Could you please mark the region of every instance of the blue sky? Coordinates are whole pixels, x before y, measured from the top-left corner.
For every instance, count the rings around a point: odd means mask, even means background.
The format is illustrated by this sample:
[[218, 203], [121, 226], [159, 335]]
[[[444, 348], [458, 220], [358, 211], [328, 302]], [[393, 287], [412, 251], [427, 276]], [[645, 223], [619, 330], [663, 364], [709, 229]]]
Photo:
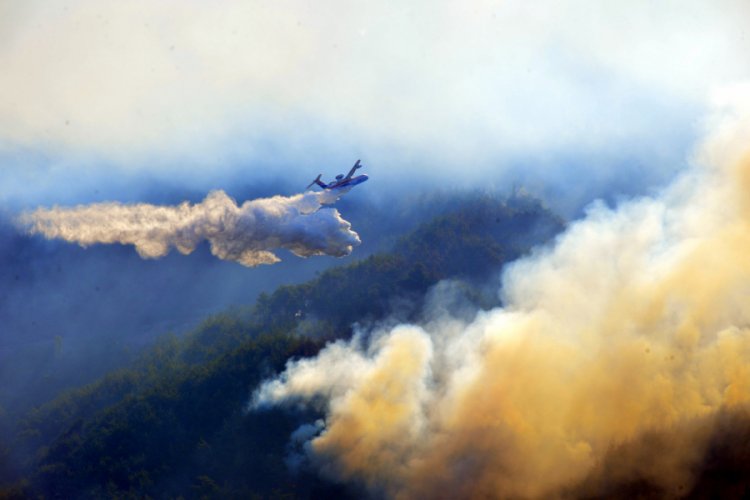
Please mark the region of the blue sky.
[[371, 170], [371, 191], [406, 183], [413, 186], [449, 183], [463, 187], [499, 187], [520, 180], [545, 193], [577, 197], [576, 204], [610, 192], [637, 193], [664, 182], [685, 164], [694, 140], [702, 131], [712, 94], [725, 85], [748, 78], [750, 39], [745, 32], [750, 8], [742, 1], [622, 2], [546, 1], [408, 2], [281, 1], [271, 2], [126, 2], [81, 0], [54, 2], [4, 2], [0, 12], [0, 202], [12, 210], [43, 204], [86, 202], [109, 197], [132, 201], [156, 182], [200, 191], [245, 182], [267, 182], [287, 176], [302, 187], [319, 172], [332, 177], [360, 156]]

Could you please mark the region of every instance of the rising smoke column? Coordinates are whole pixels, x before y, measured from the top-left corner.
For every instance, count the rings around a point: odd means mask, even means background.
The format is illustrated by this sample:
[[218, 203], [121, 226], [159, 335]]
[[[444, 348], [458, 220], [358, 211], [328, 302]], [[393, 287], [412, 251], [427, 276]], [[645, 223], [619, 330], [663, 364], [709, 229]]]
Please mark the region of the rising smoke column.
[[[290, 362], [282, 375], [263, 384], [254, 396], [252, 407], [289, 403], [322, 404], [326, 417], [304, 448], [310, 461], [326, 475], [363, 484], [376, 495], [397, 498], [522, 498], [577, 496], [581, 484], [600, 485], [645, 481], [669, 497], [686, 493], [695, 479], [692, 473], [704, 458], [709, 437], [727, 412], [746, 411], [750, 397], [750, 121], [736, 118], [720, 124], [698, 157], [700, 166], [685, 174], [658, 197], [635, 199], [612, 209], [596, 204], [549, 248], [516, 263], [505, 273], [502, 291], [505, 307], [478, 314], [470, 324], [437, 313], [424, 325], [402, 325], [380, 331], [331, 344], [315, 358]], [[593, 497], [603, 491], [594, 489], [586, 493]]]
[[67, 208], [40, 208], [22, 215], [19, 220], [32, 233], [41, 234], [48, 238], [58, 238], [85, 246], [100, 243], [132, 244], [142, 258], [156, 258], [165, 256], [173, 247], [184, 254], [189, 254], [204, 240], [209, 242], [212, 254], [221, 259], [235, 261], [246, 266], [275, 263], [280, 260], [272, 250], [284, 248], [301, 257], [317, 255], [346, 256], [360, 243], [358, 235], [335, 209], [318, 210], [324, 205], [334, 203], [338, 197], [328, 192], [309, 192], [289, 197], [278, 196], [247, 201], [240, 206], [223, 191], [212, 191], [201, 203], [193, 204], [185, 202], [177, 206], [160, 206], [145, 204], [100, 203]]

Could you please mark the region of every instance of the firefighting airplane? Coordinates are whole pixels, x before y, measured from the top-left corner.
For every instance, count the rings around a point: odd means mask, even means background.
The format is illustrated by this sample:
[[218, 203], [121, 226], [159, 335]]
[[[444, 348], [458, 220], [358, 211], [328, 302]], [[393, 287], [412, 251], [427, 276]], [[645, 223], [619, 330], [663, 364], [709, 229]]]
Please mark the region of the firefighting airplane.
[[320, 179], [322, 174], [320, 174], [305, 188], [308, 189], [315, 184], [325, 190], [334, 190], [342, 192], [347, 192], [353, 187], [368, 180], [370, 178], [365, 174], [354, 177], [352, 177], [356, 170], [363, 167], [358, 159], [347, 175], [340, 174], [336, 176], [335, 180], [329, 183], [322, 182]]

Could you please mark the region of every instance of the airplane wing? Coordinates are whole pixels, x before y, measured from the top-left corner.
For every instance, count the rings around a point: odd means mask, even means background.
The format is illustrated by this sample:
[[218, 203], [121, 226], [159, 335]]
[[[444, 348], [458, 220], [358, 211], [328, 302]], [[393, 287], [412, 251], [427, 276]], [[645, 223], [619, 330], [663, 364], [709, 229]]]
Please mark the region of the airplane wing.
[[349, 172], [344, 179], [344, 180], [348, 180], [352, 177], [356, 170], [362, 167], [360, 164], [360, 160], [358, 159]]

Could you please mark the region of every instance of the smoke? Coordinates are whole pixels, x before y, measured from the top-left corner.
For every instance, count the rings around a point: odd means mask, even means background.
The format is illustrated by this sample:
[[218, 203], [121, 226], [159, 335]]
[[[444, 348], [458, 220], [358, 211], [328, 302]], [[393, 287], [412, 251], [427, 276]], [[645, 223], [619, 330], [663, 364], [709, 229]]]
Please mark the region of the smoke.
[[[631, 194], [667, 181], [674, 166], [694, 137], [693, 123], [703, 111], [703, 96], [714, 84], [750, 74], [750, 37], [746, 37], [747, 0], [683, 0], [676, 9], [670, 2], [605, 2], [593, 6], [586, 0], [474, 2], [469, 6], [450, 1], [379, 2], [362, 10], [343, 0], [328, 0], [314, 8], [305, 1], [262, 2], [224, 1], [220, 8], [198, 2], [180, 2], [181, 14], [176, 16], [172, 4], [142, 0], [66, 0], [63, 6], [29, 0], [22, 2], [0, 2], [0, 65], [3, 69], [0, 116], [0, 203], [32, 207], [65, 196], [70, 205], [96, 189], [137, 189], [156, 180], [200, 190], [210, 185], [271, 179], [280, 169], [307, 172], [328, 161], [345, 163], [360, 153], [384, 175], [372, 180], [392, 188], [425, 184], [486, 185], [535, 184], [534, 192], [553, 193], [575, 211], [592, 199], [629, 186]], [[573, 176], [580, 180], [573, 187], [564, 182]], [[575, 207], [570, 201], [573, 189], [578, 192]]]
[[750, 400], [750, 265], [750, 191], [749, 116], [736, 114], [715, 123], [714, 131], [696, 156], [696, 166], [657, 196], [630, 200], [613, 209], [597, 203], [550, 247], [513, 264], [504, 275], [502, 291], [505, 307], [480, 313], [470, 322], [452, 317], [433, 304], [430, 320], [420, 325], [402, 325], [330, 344], [316, 358], [291, 361], [279, 378], [265, 382], [254, 396], [252, 407], [280, 404], [321, 404], [326, 416], [320, 431], [306, 443], [307, 456], [321, 472], [337, 479], [362, 483], [375, 495], [399, 498], [489, 498], [575, 496], [598, 496], [596, 485], [646, 483], [664, 496], [684, 495], [694, 483], [694, 472], [706, 458], [709, 437], [720, 414], [745, 411]]
[[209, 242], [212, 254], [220, 259], [234, 261], [246, 266], [275, 263], [280, 260], [273, 250], [284, 248], [301, 257], [317, 255], [346, 256], [360, 243], [358, 235], [335, 209], [318, 210], [324, 205], [334, 203], [339, 196], [328, 192], [309, 192], [289, 197], [278, 196], [247, 201], [240, 206], [223, 191], [213, 191], [201, 202], [194, 205], [186, 202], [176, 206], [158, 206], [147, 204], [126, 205], [115, 202], [83, 205], [72, 208], [40, 208], [22, 215], [19, 220], [33, 233], [77, 243], [84, 247], [98, 243], [132, 244], [142, 258], [157, 258], [165, 256], [173, 247], [183, 254], [190, 254], [204, 239]]

